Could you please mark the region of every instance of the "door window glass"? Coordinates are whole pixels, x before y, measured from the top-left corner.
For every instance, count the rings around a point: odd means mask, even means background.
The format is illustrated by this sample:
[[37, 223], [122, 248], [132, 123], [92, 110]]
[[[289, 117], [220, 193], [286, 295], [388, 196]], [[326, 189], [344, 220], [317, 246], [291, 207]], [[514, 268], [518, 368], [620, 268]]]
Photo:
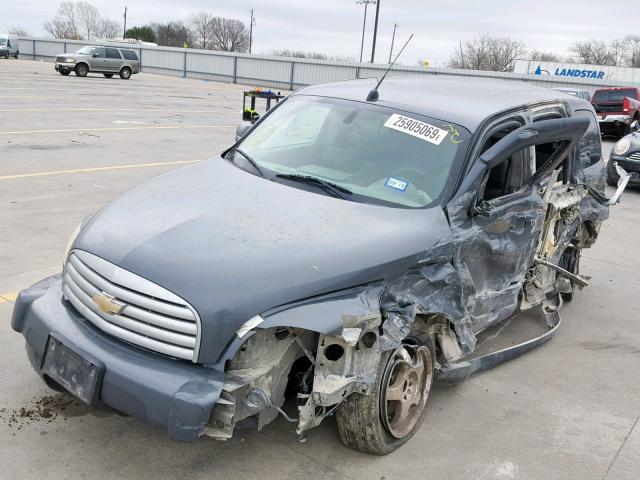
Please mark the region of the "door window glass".
[[114, 48], [106, 48], [106, 57], [112, 59], [121, 59], [120, 55], [118, 50]]
[[[490, 170], [484, 192], [483, 199], [488, 201], [517, 192], [525, 185], [530, 173], [527, 168], [528, 152], [522, 150], [513, 154], [510, 158], [496, 166]], [[518, 128], [520, 126], [515, 123], [493, 133], [485, 143], [481, 151], [483, 153], [494, 145], [510, 132]]]
[[96, 58], [105, 58], [106, 56], [105, 49], [103, 48], [96, 48], [93, 53], [93, 56]]

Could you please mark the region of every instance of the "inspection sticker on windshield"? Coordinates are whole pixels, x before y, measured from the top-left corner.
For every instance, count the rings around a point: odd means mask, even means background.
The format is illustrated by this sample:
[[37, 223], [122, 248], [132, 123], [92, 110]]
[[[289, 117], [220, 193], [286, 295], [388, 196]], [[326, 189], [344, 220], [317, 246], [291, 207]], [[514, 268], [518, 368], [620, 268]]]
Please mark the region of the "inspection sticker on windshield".
[[421, 121], [397, 114], [393, 114], [385, 123], [384, 126], [410, 135], [436, 145], [440, 145], [443, 140], [447, 135], [447, 131]]
[[398, 178], [392, 177], [390, 177], [385, 184], [386, 186], [403, 192], [406, 191], [409, 184], [410, 183], [406, 181]]

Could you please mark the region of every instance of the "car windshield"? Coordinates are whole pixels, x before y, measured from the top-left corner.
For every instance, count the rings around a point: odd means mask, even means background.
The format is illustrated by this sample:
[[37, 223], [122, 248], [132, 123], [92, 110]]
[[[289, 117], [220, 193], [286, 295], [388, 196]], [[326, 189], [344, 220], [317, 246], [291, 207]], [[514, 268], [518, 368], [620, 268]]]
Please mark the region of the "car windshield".
[[7, 39], [5, 38], [0, 38], [0, 46], [6, 46], [7, 42]]
[[347, 192], [357, 201], [398, 205], [405, 207], [424, 207], [438, 200], [442, 195], [452, 172], [453, 165], [462, 154], [470, 133], [458, 125], [420, 115], [365, 103], [309, 96], [298, 95], [288, 99], [256, 126], [237, 147], [241, 151], [232, 158], [240, 162], [240, 157], [247, 156], [274, 180], [281, 180], [276, 175], [296, 175], [329, 182]]
[[86, 55], [92, 55], [95, 50], [95, 47], [90, 47], [86, 46], [81, 48], [75, 53]]

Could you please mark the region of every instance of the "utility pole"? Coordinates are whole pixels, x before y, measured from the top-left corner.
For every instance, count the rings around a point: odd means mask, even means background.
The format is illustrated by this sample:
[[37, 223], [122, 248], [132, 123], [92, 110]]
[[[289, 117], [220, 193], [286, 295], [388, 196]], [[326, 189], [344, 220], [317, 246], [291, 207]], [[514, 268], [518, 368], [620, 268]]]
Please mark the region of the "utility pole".
[[376, 11], [374, 29], [373, 41], [372, 48], [371, 59], [371, 63], [374, 63], [375, 59], [375, 51], [376, 47], [377, 35], [379, 16], [380, 6], [381, 0], [377, 0], [376, 7]]
[[124, 20], [123, 39], [127, 38], [126, 37], [127, 25], [127, 11], [128, 9], [126, 5], [124, 8], [124, 16], [123, 14]]
[[397, 28], [398, 24], [396, 23], [394, 23], [394, 27], [391, 46], [389, 57], [389, 62], [387, 63], [391, 64], [392, 57], [393, 53], [395, 38]]
[[251, 54], [252, 52], [252, 35], [253, 27], [255, 24], [254, 11], [252, 8], [250, 12], [251, 13], [250, 24], [250, 32], [249, 45], [249, 49], [248, 53]]
[[360, 59], [360, 63], [362, 63], [363, 59], [364, 40], [365, 36], [366, 26], [367, 13], [368, 5], [371, 4], [375, 4], [377, 0], [356, 0], [357, 5], [358, 4], [365, 4], [364, 15], [361, 44]]

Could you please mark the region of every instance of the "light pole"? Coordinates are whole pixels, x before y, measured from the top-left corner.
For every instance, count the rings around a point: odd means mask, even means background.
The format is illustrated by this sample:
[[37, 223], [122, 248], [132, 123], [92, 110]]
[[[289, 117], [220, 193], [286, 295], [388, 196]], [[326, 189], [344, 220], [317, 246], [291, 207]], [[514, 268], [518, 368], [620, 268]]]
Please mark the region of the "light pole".
[[398, 24], [396, 23], [394, 23], [394, 27], [391, 46], [389, 57], [389, 62], [387, 63], [391, 64], [395, 39], [396, 31]]
[[247, 53], [251, 54], [252, 50], [252, 35], [253, 27], [255, 24], [254, 11], [252, 8], [250, 12], [251, 14], [250, 25], [250, 29], [249, 48], [249, 52]]
[[374, 63], [375, 59], [375, 52], [377, 37], [378, 23], [379, 19], [379, 15], [381, 0], [377, 0], [376, 5], [376, 11], [374, 29], [373, 40], [371, 58], [371, 63]]
[[375, 4], [377, 0], [356, 0], [357, 5], [358, 4], [365, 4], [364, 17], [362, 35], [361, 45], [360, 58], [360, 63], [362, 63], [363, 57], [364, 40], [366, 27], [367, 11], [369, 3], [370, 4]]
[[128, 9], [126, 5], [124, 8], [124, 16], [123, 14], [124, 20], [123, 39], [127, 38], [126, 37], [126, 33], [127, 29], [126, 24], [127, 26], [127, 11]]

